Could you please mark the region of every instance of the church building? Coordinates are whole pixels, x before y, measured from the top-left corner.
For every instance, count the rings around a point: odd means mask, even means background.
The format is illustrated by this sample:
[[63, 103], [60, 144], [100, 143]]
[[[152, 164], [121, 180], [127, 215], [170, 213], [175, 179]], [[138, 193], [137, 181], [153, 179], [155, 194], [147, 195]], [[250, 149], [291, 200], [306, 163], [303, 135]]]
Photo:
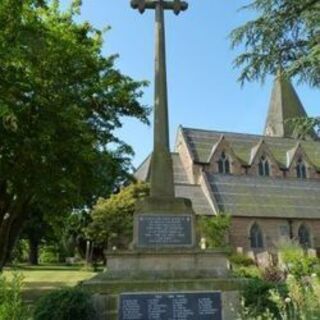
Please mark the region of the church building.
[[[258, 135], [178, 127], [175, 150], [172, 154], [176, 197], [191, 198], [195, 214], [211, 216], [221, 214], [228, 214], [233, 217], [229, 234], [229, 242], [234, 249], [247, 253], [257, 254], [272, 250], [281, 239], [294, 239], [305, 247], [312, 248], [320, 252], [320, 142], [315, 132], [309, 132], [305, 140], [298, 140], [295, 135], [289, 119], [306, 116], [305, 110], [292, 85], [285, 75], [278, 74], [275, 81], [263, 135]], [[148, 157], [136, 171], [136, 179], [146, 181], [150, 178], [150, 157]]]

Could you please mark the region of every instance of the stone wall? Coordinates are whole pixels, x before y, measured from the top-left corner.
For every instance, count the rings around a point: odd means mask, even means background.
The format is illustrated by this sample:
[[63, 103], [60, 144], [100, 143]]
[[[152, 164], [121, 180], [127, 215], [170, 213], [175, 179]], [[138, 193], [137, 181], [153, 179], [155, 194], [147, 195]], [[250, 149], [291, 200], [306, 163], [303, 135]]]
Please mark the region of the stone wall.
[[[278, 242], [287, 237], [285, 234], [288, 230], [290, 235], [290, 227], [293, 238], [297, 240], [299, 227], [303, 224], [310, 230], [311, 240], [312, 247], [319, 250], [320, 248], [320, 220], [302, 220], [294, 219], [290, 222], [288, 219], [256, 218], [233, 217], [230, 231], [229, 240], [232, 247], [247, 253], [252, 252], [257, 253], [265, 251], [274, 251]], [[263, 250], [257, 249], [252, 249], [250, 246], [250, 229], [254, 223], [257, 223], [262, 230], [264, 246]]]

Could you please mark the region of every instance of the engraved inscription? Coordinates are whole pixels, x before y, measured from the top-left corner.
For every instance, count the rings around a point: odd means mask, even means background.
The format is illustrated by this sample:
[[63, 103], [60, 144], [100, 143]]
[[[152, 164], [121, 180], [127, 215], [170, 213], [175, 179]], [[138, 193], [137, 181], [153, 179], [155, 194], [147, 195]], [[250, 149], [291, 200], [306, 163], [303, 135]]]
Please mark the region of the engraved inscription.
[[119, 315], [119, 320], [203, 320], [222, 320], [221, 293], [219, 292], [190, 292], [188, 293], [168, 293], [154, 294], [150, 293], [144, 294], [140, 293], [134, 294], [120, 294]]
[[142, 215], [138, 217], [139, 230], [138, 235], [139, 245], [144, 246], [154, 246], [158, 245], [167, 246], [192, 246], [192, 219], [190, 215]]

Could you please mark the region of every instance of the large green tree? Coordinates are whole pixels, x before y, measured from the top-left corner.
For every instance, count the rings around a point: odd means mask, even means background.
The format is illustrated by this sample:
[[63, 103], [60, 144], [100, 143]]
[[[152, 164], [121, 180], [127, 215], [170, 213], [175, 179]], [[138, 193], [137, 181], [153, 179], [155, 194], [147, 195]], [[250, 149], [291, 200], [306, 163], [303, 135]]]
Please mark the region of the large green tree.
[[235, 65], [241, 68], [241, 74], [239, 79], [242, 83], [253, 80], [264, 80], [267, 74], [275, 74], [277, 70], [281, 67], [285, 69], [289, 76], [296, 76], [299, 80], [307, 83], [313, 86], [320, 87], [320, 0], [251, 0], [250, 4], [244, 7], [244, 9], [254, 11], [256, 15], [254, 19], [235, 29], [231, 34], [232, 43], [234, 47], [240, 46], [243, 52], [235, 59]]
[[28, 214], [35, 206], [39, 210], [53, 215], [74, 209], [88, 207], [100, 196], [107, 196], [113, 189], [118, 180], [124, 177], [129, 165], [129, 156], [133, 150], [115, 137], [114, 130], [122, 125], [121, 116], [133, 116], [146, 123], [148, 110], [138, 102], [142, 92], [143, 82], [136, 82], [116, 69], [114, 65], [115, 57], [104, 57], [102, 53], [103, 33], [87, 23], [79, 23], [74, 20], [80, 9], [80, 1], [74, 1], [68, 11], [61, 11], [59, 0], [0, 0], [0, 271], [3, 266]]

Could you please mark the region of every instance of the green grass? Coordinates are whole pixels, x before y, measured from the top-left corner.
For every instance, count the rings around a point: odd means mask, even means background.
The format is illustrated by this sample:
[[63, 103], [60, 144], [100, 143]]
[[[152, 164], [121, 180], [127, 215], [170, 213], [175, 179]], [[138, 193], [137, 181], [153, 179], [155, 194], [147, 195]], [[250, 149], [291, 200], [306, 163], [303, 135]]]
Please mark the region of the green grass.
[[23, 296], [27, 303], [32, 303], [43, 295], [56, 289], [76, 286], [80, 282], [91, 278], [97, 274], [97, 273], [87, 269], [82, 266], [49, 265], [33, 266], [26, 266], [17, 266], [13, 268], [5, 268], [4, 275], [9, 279], [11, 278], [13, 273], [17, 272], [23, 275], [24, 281]]

